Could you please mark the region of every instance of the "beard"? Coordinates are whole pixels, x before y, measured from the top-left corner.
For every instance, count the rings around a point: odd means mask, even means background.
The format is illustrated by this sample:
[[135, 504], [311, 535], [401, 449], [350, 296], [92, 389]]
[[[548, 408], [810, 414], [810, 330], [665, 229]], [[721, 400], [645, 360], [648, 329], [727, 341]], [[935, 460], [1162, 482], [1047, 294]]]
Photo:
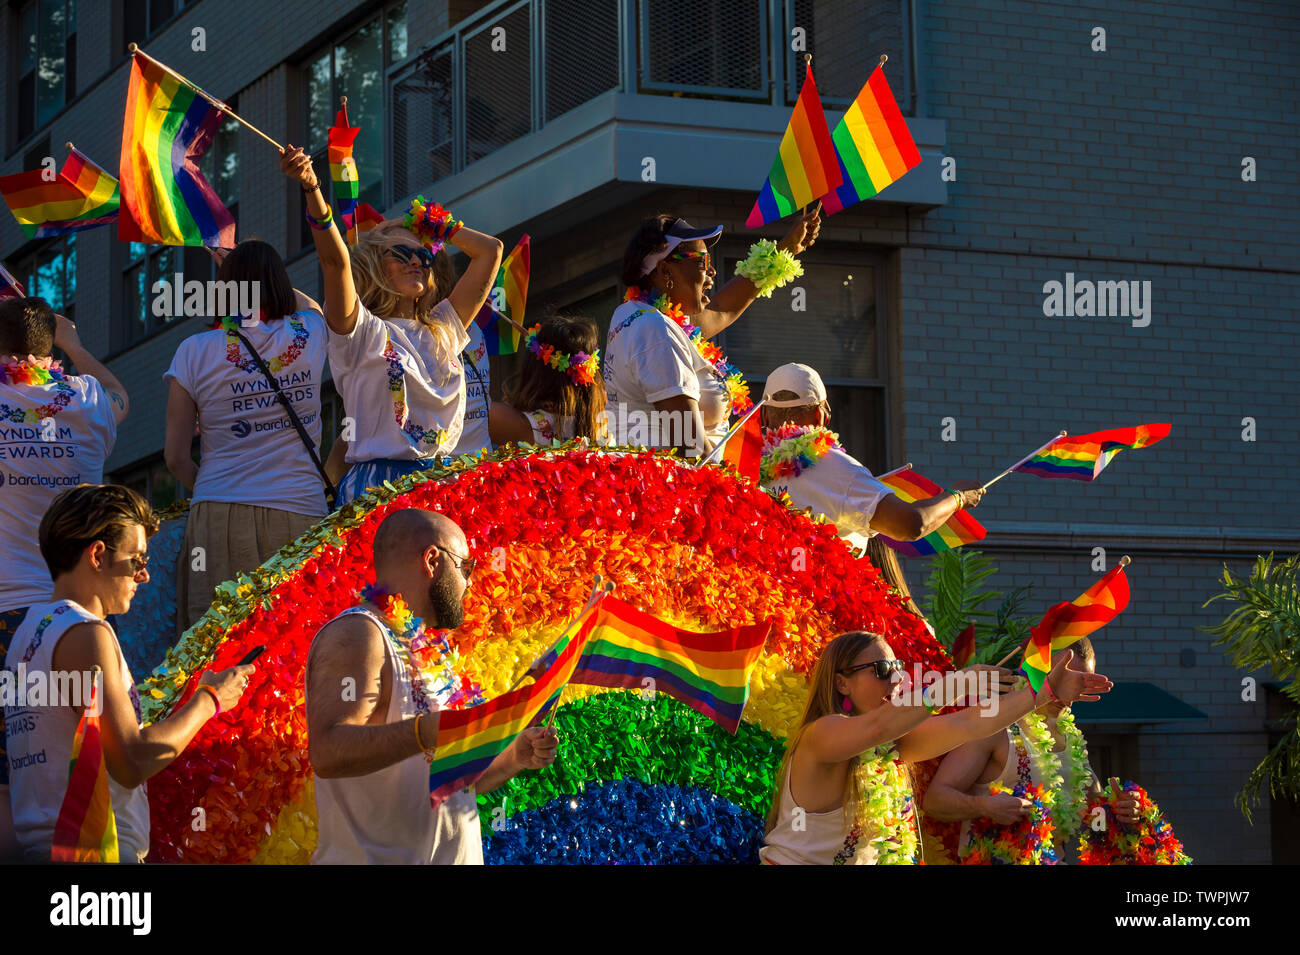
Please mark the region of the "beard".
[[438, 577], [430, 581], [427, 594], [432, 612], [432, 625], [439, 629], [456, 629], [463, 623], [464, 615], [463, 601], [465, 590], [459, 573], [454, 570], [448, 561], [443, 564], [442, 572]]

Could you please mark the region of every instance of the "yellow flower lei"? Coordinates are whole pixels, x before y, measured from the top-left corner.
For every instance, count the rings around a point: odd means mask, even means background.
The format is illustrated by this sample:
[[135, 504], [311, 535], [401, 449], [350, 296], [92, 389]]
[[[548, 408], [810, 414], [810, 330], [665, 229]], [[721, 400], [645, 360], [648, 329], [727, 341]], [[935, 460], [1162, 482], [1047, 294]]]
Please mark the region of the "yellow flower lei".
[[1063, 761], [1068, 760], [1070, 771], [1070, 785], [1068, 791], [1063, 786], [1060, 803], [1062, 807], [1056, 821], [1057, 845], [1063, 848], [1068, 839], [1080, 828], [1087, 813], [1091, 789], [1091, 775], [1086, 742], [1076, 725], [1071, 710], [1066, 707], [1057, 719], [1057, 727], [1066, 742], [1066, 748], [1058, 757]]
[[865, 750], [860, 756], [856, 776], [859, 797], [856, 809], [854, 826], [861, 834], [872, 830], [876, 834], [870, 840], [860, 839], [855, 853], [861, 858], [870, 846], [877, 850], [876, 865], [910, 865], [916, 863], [919, 846], [910, 776], [893, 742]]

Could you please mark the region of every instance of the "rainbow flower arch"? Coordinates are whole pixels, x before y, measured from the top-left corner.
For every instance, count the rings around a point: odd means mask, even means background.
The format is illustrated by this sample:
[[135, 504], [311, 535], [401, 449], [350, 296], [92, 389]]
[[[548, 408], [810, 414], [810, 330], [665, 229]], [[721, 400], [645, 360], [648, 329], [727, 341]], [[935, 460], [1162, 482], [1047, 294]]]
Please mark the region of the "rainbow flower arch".
[[148, 783], [153, 825], [150, 861], [214, 863], [305, 863], [315, 847], [315, 811], [303, 705], [303, 671], [312, 636], [369, 582], [372, 535], [391, 510], [421, 506], [445, 513], [461, 525], [480, 564], [466, 598], [464, 624], [450, 636], [468, 673], [491, 697], [505, 691], [581, 608], [596, 572], [617, 582], [619, 597], [678, 625], [706, 630], [771, 618], [777, 622], [752, 676], [750, 701], [735, 737], [670, 697], [570, 686], [557, 712], [561, 756], [548, 770], [522, 774], [497, 792], [479, 796], [486, 861], [542, 863], [754, 863], [786, 735], [802, 710], [810, 672], [827, 640], [846, 629], [884, 631], [898, 655], [938, 669], [950, 667], [946, 653], [867, 561], [856, 559], [833, 529], [723, 468], [694, 468], [661, 453], [593, 450], [570, 444], [549, 449], [513, 449], [452, 462], [387, 485], [341, 509], [252, 573], [220, 586], [215, 603], [140, 687], [147, 720], [190, 698], [203, 670], [229, 667], [254, 646], [268, 646], [240, 706], [211, 720], [174, 764]]

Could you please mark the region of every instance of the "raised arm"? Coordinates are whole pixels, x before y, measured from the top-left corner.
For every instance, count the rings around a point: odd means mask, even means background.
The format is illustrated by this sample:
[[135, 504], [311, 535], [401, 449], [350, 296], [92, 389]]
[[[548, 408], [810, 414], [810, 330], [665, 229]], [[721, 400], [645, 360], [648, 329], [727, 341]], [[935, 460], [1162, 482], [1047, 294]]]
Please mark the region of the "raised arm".
[[169, 393], [166, 414], [165, 445], [164, 456], [167, 469], [184, 487], [192, 491], [196, 481], [198, 468], [193, 459], [191, 451], [197, 416], [197, 406], [189, 392], [173, 378], [169, 383]]
[[104, 389], [111, 403], [115, 423], [120, 426], [129, 413], [129, 399], [124, 386], [109, 369], [95, 358], [80, 342], [75, 324], [63, 315], [56, 315], [56, 330], [54, 344], [65, 352], [80, 373], [95, 378]]
[[462, 226], [454, 233], [449, 243], [467, 254], [471, 262], [448, 297], [464, 325], [468, 327], [482, 307], [495, 281], [502, 257], [503, 245], [499, 239]]
[[416, 717], [392, 723], [373, 722], [388, 699], [383, 683], [386, 658], [383, 635], [373, 623], [359, 614], [352, 614], [326, 625], [313, 642], [306, 667], [306, 705], [309, 757], [315, 774], [323, 778], [339, 778], [369, 775], [432, 748], [437, 743], [438, 713], [422, 715], [419, 719], [420, 739], [416, 737]]
[[[355, 326], [359, 302], [353, 282], [349, 252], [340, 230], [333, 224], [327, 229], [311, 229], [314, 243], [322, 269], [325, 302], [324, 317], [331, 330], [340, 335], [349, 335]], [[291, 180], [299, 184], [306, 193], [307, 209], [313, 219], [322, 220], [332, 213], [322, 193], [309, 156], [300, 148], [287, 144], [280, 158], [281, 171]]]

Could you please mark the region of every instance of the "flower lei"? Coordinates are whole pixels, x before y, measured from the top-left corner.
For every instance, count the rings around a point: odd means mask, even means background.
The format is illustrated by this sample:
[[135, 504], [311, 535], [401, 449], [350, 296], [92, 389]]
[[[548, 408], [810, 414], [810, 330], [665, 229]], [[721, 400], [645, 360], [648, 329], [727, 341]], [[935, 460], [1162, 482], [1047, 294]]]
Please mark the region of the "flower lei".
[[454, 218], [451, 213], [436, 202], [431, 204], [421, 195], [417, 195], [413, 200], [403, 220], [404, 227], [415, 235], [420, 242], [434, 254], [440, 251], [443, 247], [463, 225], [463, 222]]
[[400, 356], [390, 336], [386, 335], [383, 356], [387, 365], [388, 386], [392, 397], [395, 421], [418, 451], [421, 445], [435, 450], [445, 443], [447, 434], [443, 429], [429, 430], [409, 420], [406, 402], [405, 372], [402, 366]]
[[[273, 374], [297, 360], [307, 342], [309, 335], [302, 320], [293, 315], [287, 315], [285, 319], [293, 331], [293, 339], [282, 354], [264, 361]], [[234, 331], [240, 327], [239, 321], [233, 317], [222, 318], [220, 325], [226, 330], [226, 360], [243, 371], [250, 374], [261, 371], [252, 357], [241, 358], [240, 343]]]
[[553, 346], [539, 343], [538, 336], [541, 325], [536, 323], [526, 332], [525, 341], [528, 350], [544, 364], [557, 371], [567, 374], [574, 384], [588, 386], [594, 384], [599, 368], [599, 348], [591, 355], [581, 351], [573, 355], [560, 351]]
[[37, 423], [57, 416], [59, 412], [69, 405], [75, 392], [62, 371], [61, 364], [49, 357], [39, 358], [30, 357], [15, 363], [0, 364], [0, 383], [19, 385], [54, 385], [54, 395], [49, 403], [35, 408], [25, 409], [0, 403], [0, 420], [16, 423]]
[[425, 629], [420, 618], [414, 616], [403, 599], [371, 583], [361, 589], [359, 597], [375, 605], [391, 625], [390, 642], [413, 676], [412, 693], [417, 710], [427, 713], [431, 711], [430, 702], [436, 702], [440, 708], [459, 708], [476, 705], [485, 701], [482, 688], [468, 677], [460, 675], [461, 662], [459, 654], [450, 644], [445, 631], [438, 636]]
[[[864, 855], [869, 846], [876, 849], [876, 865], [908, 865], [916, 863], [919, 847], [910, 777], [892, 742], [865, 750], [859, 757], [856, 778], [859, 797], [853, 824], [844, 845], [833, 861], [837, 865], [848, 864], [854, 857]], [[862, 833], [874, 830], [876, 836], [864, 843], [861, 839]]]
[[1109, 784], [1103, 791], [1101, 797], [1090, 804], [1087, 813], [1090, 821], [1099, 806], [1105, 812], [1105, 828], [1098, 832], [1090, 825], [1084, 825], [1079, 844], [1079, 864], [1084, 865], [1187, 865], [1192, 863], [1163, 813], [1142, 787], [1131, 781], [1123, 785], [1123, 791], [1137, 794], [1139, 804], [1139, 818], [1136, 826], [1119, 822], [1109, 801], [1113, 795]]
[[741, 374], [728, 360], [720, 347], [703, 337], [702, 329], [690, 322], [678, 304], [669, 301], [666, 294], [661, 292], [652, 298], [650, 293], [634, 286], [628, 288], [624, 301], [637, 301], [657, 310], [681, 327], [702, 358], [711, 365], [716, 375], [726, 384], [732, 415], [740, 415], [750, 410], [753, 406], [748, 387]]
[[758, 288], [757, 297], [770, 298], [775, 289], [783, 286], [795, 278], [803, 275], [803, 268], [792, 254], [778, 248], [774, 240], [760, 239], [753, 244], [746, 259], [736, 265], [736, 274], [750, 280]]
[[[1058, 860], [1053, 844], [1054, 826], [1053, 819], [1058, 791], [1064, 783], [1059, 773], [1060, 762], [1052, 752], [1054, 741], [1044, 720], [1031, 712], [1010, 728], [1018, 765], [1018, 781], [1013, 790], [996, 781], [990, 785], [990, 794], [1009, 793], [1031, 802], [1029, 814], [1013, 826], [1002, 826], [985, 817], [972, 820], [967, 841], [960, 849], [963, 865], [1009, 864], [1014, 865], [1056, 864]], [[1033, 782], [1030, 768], [1031, 760], [1037, 764], [1040, 783]]]
[[1066, 750], [1057, 756], [1063, 761], [1068, 759], [1070, 771], [1068, 790], [1063, 784], [1058, 798], [1064, 801], [1060, 811], [1056, 813], [1057, 847], [1063, 847], [1079, 828], [1088, 810], [1092, 778], [1085, 740], [1075, 724], [1072, 712], [1066, 707], [1057, 718], [1057, 727], [1066, 742]]
[[831, 450], [839, 447], [838, 435], [823, 427], [786, 424], [775, 430], [766, 432], [764, 437], [760, 470], [760, 484], [766, 484], [776, 479], [788, 477], [796, 477], [813, 466]]

